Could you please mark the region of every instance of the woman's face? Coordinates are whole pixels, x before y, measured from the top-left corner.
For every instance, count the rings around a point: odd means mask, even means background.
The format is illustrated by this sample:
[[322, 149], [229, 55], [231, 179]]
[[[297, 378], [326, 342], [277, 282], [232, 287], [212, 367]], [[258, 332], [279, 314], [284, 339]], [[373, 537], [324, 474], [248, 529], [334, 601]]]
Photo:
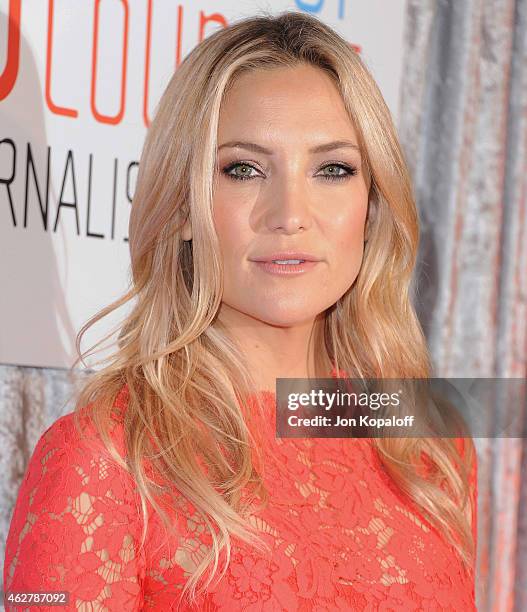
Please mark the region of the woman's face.
[[[213, 212], [224, 264], [224, 290], [221, 311], [231, 316], [237, 314], [276, 326], [291, 326], [308, 323], [338, 300], [357, 278], [363, 255], [364, 233], [368, 202], [368, 190], [361, 166], [361, 158], [356, 135], [337, 89], [329, 76], [315, 66], [304, 66], [246, 73], [240, 76], [227, 93], [220, 113], [218, 135], [218, 172], [214, 189]], [[254, 259], [271, 259], [273, 254], [286, 251], [299, 251], [312, 255], [318, 262], [300, 265], [295, 273], [283, 263], [274, 273]]]

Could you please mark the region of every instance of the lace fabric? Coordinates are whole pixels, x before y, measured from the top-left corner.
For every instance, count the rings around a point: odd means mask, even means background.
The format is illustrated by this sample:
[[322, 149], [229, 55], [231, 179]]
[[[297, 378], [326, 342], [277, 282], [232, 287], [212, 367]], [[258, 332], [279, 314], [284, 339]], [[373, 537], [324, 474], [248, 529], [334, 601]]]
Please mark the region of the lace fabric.
[[[276, 438], [274, 418], [264, 419], [261, 431], [265, 440], [265, 482], [270, 492], [269, 505], [251, 519], [273, 552], [266, 555], [233, 538], [231, 559], [225, 574], [194, 606], [179, 603], [181, 588], [212, 541], [210, 534], [189, 501], [171, 512], [175, 530], [168, 535], [158, 515], [150, 507], [146, 547], [139, 547], [143, 524], [139, 497], [131, 477], [110, 458], [96, 432], [80, 437], [70, 413], [57, 420], [41, 437], [33, 453], [20, 488], [7, 541], [4, 574], [4, 591], [68, 591], [71, 599], [66, 607], [6, 606], [6, 610], [53, 610], [62, 609], [99, 611], [170, 610], [272, 611], [399, 610], [475, 610], [474, 573], [465, 569], [456, 552], [401, 493], [386, 474], [369, 438], [338, 439]], [[124, 437], [117, 418], [112, 435], [118, 449], [124, 456]], [[270, 392], [261, 392], [270, 415], [275, 409], [275, 395]], [[115, 404], [125, 409], [127, 392], [124, 387]], [[471, 475], [473, 495], [477, 495], [476, 466]]]

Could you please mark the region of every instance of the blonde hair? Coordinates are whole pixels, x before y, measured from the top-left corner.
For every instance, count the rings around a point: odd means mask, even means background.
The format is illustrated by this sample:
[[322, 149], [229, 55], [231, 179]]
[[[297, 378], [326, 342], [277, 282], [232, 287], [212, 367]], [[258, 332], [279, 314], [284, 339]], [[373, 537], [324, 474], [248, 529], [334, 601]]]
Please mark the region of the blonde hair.
[[[93, 402], [91, 417], [116, 460], [134, 476], [141, 497], [144, 520], [142, 544], [146, 535], [146, 500], [150, 501], [168, 526], [169, 520], [155, 498], [161, 488], [145, 473], [143, 459], [148, 458], [162, 477], [198, 509], [212, 536], [212, 545], [183, 588], [194, 599], [199, 579], [213, 566], [202, 587], [205, 591], [217, 569], [222, 549], [230, 556], [232, 534], [257, 547], [265, 546], [247, 519], [252, 508], [267, 501], [258, 446], [247, 424], [252, 415], [244, 409], [244, 399], [257, 390], [242, 353], [216, 318], [223, 290], [221, 257], [212, 215], [219, 110], [226, 90], [242, 72], [309, 63], [333, 77], [356, 131], [370, 187], [364, 258], [356, 282], [323, 316], [323, 322], [312, 339], [321, 349], [317, 369], [322, 372], [329, 359], [337, 368], [360, 378], [428, 378], [432, 372], [425, 339], [411, 303], [410, 290], [418, 243], [418, 219], [407, 169], [388, 108], [374, 80], [353, 48], [338, 33], [311, 15], [288, 11], [277, 16], [263, 15], [246, 18], [212, 34], [192, 50], [173, 75], [161, 99], [144, 143], [130, 219], [129, 236], [132, 278], [127, 293], [91, 318], [78, 333], [77, 349], [86, 330], [102, 318], [133, 299], [133, 307], [119, 329], [116, 352], [102, 361], [107, 364], [89, 377], [77, 400], [77, 410]], [[375, 438], [374, 443], [390, 477], [455, 547], [467, 565], [473, 562], [474, 547], [471, 534], [468, 480], [473, 451], [460, 455], [452, 439], [439, 438]], [[125, 383], [129, 393], [124, 425], [127, 460], [123, 461], [113, 446], [108, 429], [114, 399]], [[434, 470], [425, 479], [419, 472], [423, 452], [431, 459]], [[190, 219], [193, 241], [182, 240], [182, 227]]]

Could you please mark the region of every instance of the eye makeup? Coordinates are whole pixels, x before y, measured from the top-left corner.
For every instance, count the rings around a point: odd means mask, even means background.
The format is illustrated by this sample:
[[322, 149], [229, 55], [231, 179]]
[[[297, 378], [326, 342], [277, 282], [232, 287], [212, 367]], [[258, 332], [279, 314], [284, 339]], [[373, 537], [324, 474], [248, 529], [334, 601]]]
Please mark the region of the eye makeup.
[[[358, 173], [358, 169], [354, 166], [341, 162], [329, 162], [320, 167], [319, 171], [328, 168], [333, 168], [337, 170], [338, 174], [326, 174], [320, 175], [323, 180], [332, 181], [341, 181], [346, 180]], [[245, 168], [259, 172], [259, 170], [251, 162], [239, 160], [241, 161], [235, 161], [222, 168], [222, 174], [235, 181], [243, 181], [252, 180], [263, 176], [261, 174], [253, 175], [245, 174], [233, 174], [232, 171], [240, 168]]]

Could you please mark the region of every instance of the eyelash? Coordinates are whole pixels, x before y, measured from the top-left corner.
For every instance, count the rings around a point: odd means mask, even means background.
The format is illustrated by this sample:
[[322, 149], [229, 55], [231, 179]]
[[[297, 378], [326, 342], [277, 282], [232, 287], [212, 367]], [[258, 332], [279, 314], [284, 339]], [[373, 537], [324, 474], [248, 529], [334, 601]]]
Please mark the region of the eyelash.
[[[340, 181], [345, 180], [357, 174], [357, 168], [343, 163], [329, 163], [321, 167], [321, 171], [325, 168], [333, 166], [341, 168], [347, 171], [347, 174], [337, 175], [324, 175], [321, 177], [328, 181]], [[243, 181], [256, 179], [258, 176], [237, 176], [233, 174], [229, 174], [229, 172], [238, 166], [246, 166], [251, 168], [257, 170], [252, 164], [246, 162], [238, 161], [239, 162], [234, 162], [223, 168], [222, 173], [226, 175], [229, 178], [235, 181]]]

